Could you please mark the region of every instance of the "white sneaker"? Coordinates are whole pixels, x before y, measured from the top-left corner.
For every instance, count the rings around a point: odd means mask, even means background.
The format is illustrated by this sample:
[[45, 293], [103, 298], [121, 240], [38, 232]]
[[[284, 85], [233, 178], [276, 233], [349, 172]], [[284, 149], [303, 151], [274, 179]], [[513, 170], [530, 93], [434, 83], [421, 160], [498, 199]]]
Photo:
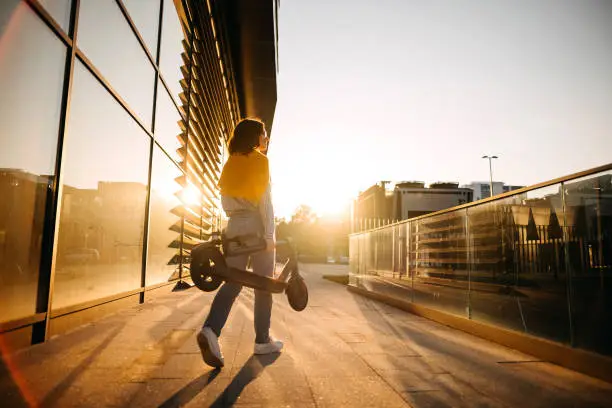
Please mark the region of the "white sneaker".
[[254, 354], [260, 354], [258, 355], [264, 354], [277, 353], [281, 351], [283, 347], [283, 342], [270, 337], [268, 343], [255, 343], [254, 350]]
[[197, 341], [201, 351], [204, 362], [212, 367], [219, 368], [224, 366], [224, 360], [220, 348], [217, 335], [209, 327], [205, 327], [197, 334]]

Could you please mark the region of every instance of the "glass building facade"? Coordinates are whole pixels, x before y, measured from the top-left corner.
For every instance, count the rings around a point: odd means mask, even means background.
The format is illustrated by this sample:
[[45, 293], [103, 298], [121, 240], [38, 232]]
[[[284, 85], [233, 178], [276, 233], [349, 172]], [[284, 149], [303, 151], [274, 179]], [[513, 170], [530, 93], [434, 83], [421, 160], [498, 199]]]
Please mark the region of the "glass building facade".
[[500, 196], [350, 236], [351, 285], [448, 314], [612, 357], [612, 164]]
[[[39, 342], [66, 328], [61, 318], [119, 300], [143, 302], [147, 292], [162, 287], [171, 287], [179, 280], [188, 278], [189, 249], [220, 227], [221, 213], [216, 186], [231, 130], [242, 116], [260, 116], [270, 129], [276, 101], [276, 2], [258, 0], [246, 5], [239, 1], [133, 0], [4, 0], [0, 6], [0, 230], [0, 343], [8, 347]], [[256, 25], [260, 29], [255, 35], [248, 31]]]

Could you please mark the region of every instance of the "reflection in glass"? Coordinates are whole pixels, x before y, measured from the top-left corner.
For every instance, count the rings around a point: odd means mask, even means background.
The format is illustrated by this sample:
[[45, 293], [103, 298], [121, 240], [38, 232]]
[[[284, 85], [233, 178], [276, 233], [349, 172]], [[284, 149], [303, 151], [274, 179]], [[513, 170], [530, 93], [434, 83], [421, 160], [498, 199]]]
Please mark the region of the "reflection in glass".
[[163, 16], [159, 67], [162, 75], [167, 84], [172, 95], [178, 103], [180, 101], [179, 96], [183, 91], [180, 81], [184, 78], [180, 69], [184, 64], [181, 54], [184, 52], [182, 41], [186, 37], [180, 20], [173, 1], [164, 1], [163, 10]]
[[58, 308], [135, 289], [140, 286], [149, 148], [151, 140], [83, 65], [79, 62], [75, 65], [73, 91], [67, 137], [64, 142], [63, 165], [63, 192], [61, 205], [53, 307]]
[[388, 228], [379, 230], [373, 232], [375, 243], [374, 250], [375, 248], [375, 270], [378, 275], [392, 277], [393, 275], [393, 244], [392, 237], [393, 233], [392, 228]]
[[472, 266], [470, 295], [472, 318], [494, 324], [563, 342], [570, 342], [567, 300], [566, 273], [564, 266], [564, 246], [561, 225], [563, 214], [559, 184], [526, 193], [468, 208]]
[[407, 222], [406, 227], [406, 231], [407, 235], [406, 240], [406, 274], [403, 278], [411, 288], [409, 297], [405, 300], [414, 301], [414, 294], [413, 290], [414, 277], [416, 273], [417, 254], [416, 247], [417, 249], [416, 240], [416, 233], [418, 224], [418, 220]]
[[[67, 34], [69, 30], [71, 7], [72, 0], [38, 0], [38, 1], [56, 21]], [[7, 0], [1, 0], [4, 2]]]
[[178, 162], [182, 161], [177, 151], [182, 145], [178, 138], [182, 131], [179, 125], [181, 117], [173, 102], [160, 81], [158, 85], [158, 89], [156, 109], [157, 109], [156, 116], [155, 132], [154, 136], [156, 140], [171, 158]]
[[[466, 309], [471, 319], [563, 343], [567, 343], [606, 355], [612, 355], [612, 186], [612, 170], [563, 183], [549, 186], [461, 209], [408, 221], [406, 225], [406, 243], [395, 225], [350, 236], [350, 284], [446, 312], [464, 315]], [[401, 279], [404, 266], [400, 266], [400, 279], [393, 279], [405, 244], [407, 248], [405, 278]], [[387, 273], [390, 267], [394, 275]]]
[[66, 53], [65, 47], [24, 2], [4, 1], [0, 7], [0, 88], [2, 92], [0, 99], [0, 183], [0, 322], [34, 314], [40, 261], [43, 223], [48, 191], [54, 177], [61, 100]]
[[158, 283], [166, 282], [178, 273], [179, 259], [179, 248], [178, 243], [180, 239], [180, 225], [181, 203], [178, 198], [182, 187], [175, 180], [183, 175], [182, 171], [155, 145], [154, 151], [151, 183], [149, 237], [146, 282], [146, 286]]
[[78, 46], [92, 62], [110, 84], [121, 96], [147, 127], [151, 126], [154, 81], [154, 70], [141, 46], [115, 1], [107, 0], [80, 0]]
[[154, 60], [156, 59], [160, 6], [160, 0], [122, 0], [128, 12]]
[[411, 237], [414, 241], [414, 251], [413, 258], [415, 263], [413, 279], [413, 292], [414, 302], [451, 313], [460, 315], [467, 316], [468, 296], [468, 260], [465, 224], [465, 211], [460, 210], [453, 212], [425, 218], [416, 221], [415, 235]]
[[572, 306], [576, 345], [612, 356], [612, 205], [612, 171], [593, 175], [564, 184], [566, 206], [567, 234], [573, 299]]

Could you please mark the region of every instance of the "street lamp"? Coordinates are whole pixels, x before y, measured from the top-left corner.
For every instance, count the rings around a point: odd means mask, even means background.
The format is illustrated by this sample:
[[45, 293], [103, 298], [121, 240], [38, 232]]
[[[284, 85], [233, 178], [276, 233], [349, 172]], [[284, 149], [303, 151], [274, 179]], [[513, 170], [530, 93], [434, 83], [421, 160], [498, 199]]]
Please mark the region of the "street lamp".
[[496, 159], [499, 157], [495, 156], [490, 156], [486, 155], [481, 158], [485, 159], [485, 158], [489, 160], [490, 174], [490, 195], [492, 198], [493, 194], [493, 184], [492, 169], [492, 165], [491, 163], [492, 159]]

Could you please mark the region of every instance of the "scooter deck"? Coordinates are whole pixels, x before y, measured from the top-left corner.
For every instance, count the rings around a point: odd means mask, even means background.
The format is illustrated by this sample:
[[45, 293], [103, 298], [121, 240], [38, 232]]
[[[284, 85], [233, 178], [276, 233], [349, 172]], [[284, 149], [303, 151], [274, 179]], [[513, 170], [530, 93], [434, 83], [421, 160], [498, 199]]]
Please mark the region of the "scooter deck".
[[192, 249], [191, 256], [190, 273], [195, 285], [200, 289], [207, 292], [215, 291], [223, 281], [230, 282], [271, 293], [280, 293], [285, 292], [290, 306], [297, 311], [302, 311], [308, 304], [308, 291], [304, 280], [300, 275], [296, 256], [294, 252], [290, 253], [279, 276], [275, 279], [270, 277], [260, 276], [250, 271], [229, 267], [222, 253], [218, 242], [209, 242], [197, 246]]
[[[297, 271], [297, 263], [294, 257], [289, 257], [283, 266], [282, 272], [276, 278], [261, 276], [250, 271], [229, 267], [215, 243], [206, 243], [192, 249], [192, 257], [191, 272], [195, 272], [197, 277], [201, 277], [201, 272], [213, 276], [220, 280], [233, 282], [245, 286], [274, 293], [280, 293], [284, 292], [288, 285], [288, 279], [291, 273]], [[217, 289], [213, 283], [210, 290]], [[208, 272], [203, 272], [200, 268], [208, 269]], [[200, 288], [206, 291], [206, 288]]]
[[224, 270], [216, 272], [218, 276], [227, 281], [230, 281], [245, 286], [274, 293], [283, 293], [287, 286], [287, 282], [278, 280], [271, 278], [257, 275], [249, 271], [229, 267]]
[[274, 293], [280, 293], [284, 292], [288, 285], [288, 278], [292, 269], [297, 267], [296, 261], [290, 258], [285, 263], [280, 274], [277, 278], [273, 278], [257, 275], [250, 271], [229, 267], [218, 269], [216, 274], [223, 279], [232, 281], [241, 285]]

